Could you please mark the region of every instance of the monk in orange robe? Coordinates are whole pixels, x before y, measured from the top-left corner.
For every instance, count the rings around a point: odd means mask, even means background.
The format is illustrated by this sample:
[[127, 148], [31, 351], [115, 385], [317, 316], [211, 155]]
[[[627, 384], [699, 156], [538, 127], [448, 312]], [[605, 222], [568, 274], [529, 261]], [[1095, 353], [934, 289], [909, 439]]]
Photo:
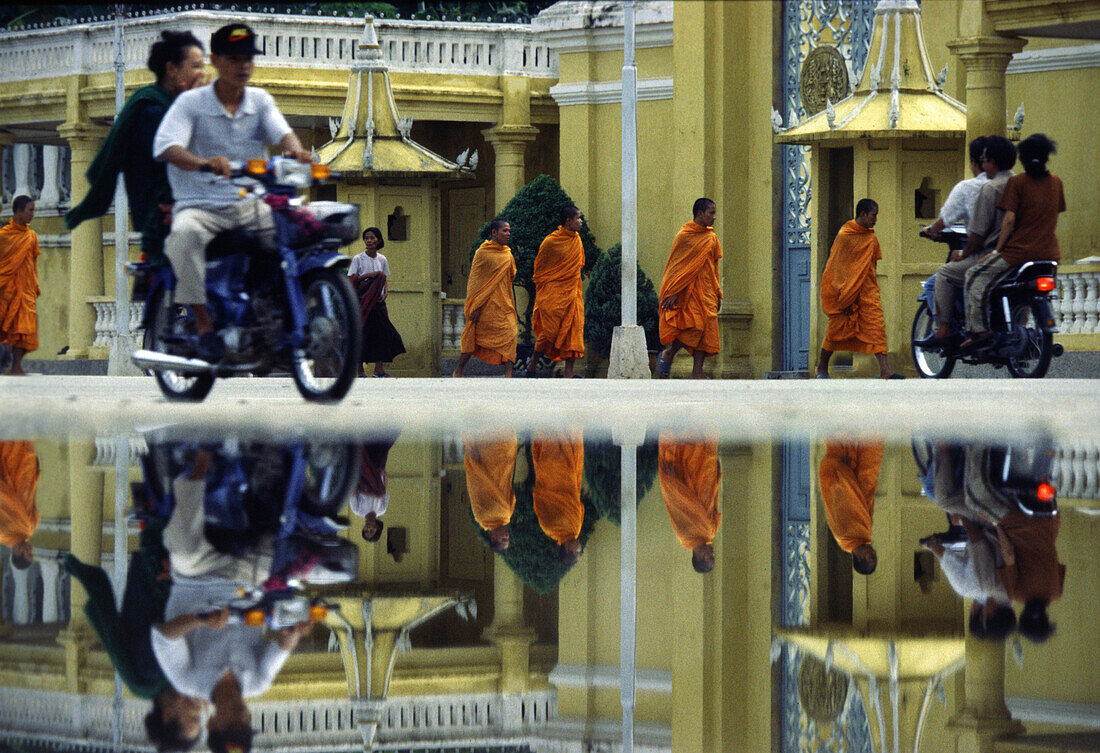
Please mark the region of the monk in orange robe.
[[575, 564], [581, 553], [579, 538], [584, 518], [584, 508], [580, 497], [582, 481], [584, 452], [582, 438], [577, 434], [571, 436], [545, 436], [532, 441], [532, 456], [535, 479], [533, 493], [533, 508], [543, 532], [559, 545], [559, 555], [562, 562], [567, 565]]
[[673, 357], [682, 346], [693, 356], [692, 379], [704, 379], [703, 364], [706, 356], [720, 352], [718, 317], [722, 296], [718, 273], [718, 260], [722, 258], [722, 249], [713, 227], [716, 217], [716, 205], [711, 199], [699, 198], [693, 205], [694, 220], [684, 224], [676, 237], [664, 272], [659, 295], [659, 334], [661, 343], [666, 346], [658, 358], [658, 373], [661, 378], [668, 378]]
[[29, 540], [39, 524], [39, 514], [36, 504], [36, 490], [40, 473], [38, 460], [32, 442], [24, 441], [0, 441], [0, 542], [11, 549], [11, 564], [18, 569], [25, 569], [33, 562], [32, 549]]
[[35, 204], [28, 196], [17, 196], [13, 202], [13, 216], [8, 225], [0, 229], [0, 342], [11, 347], [13, 358], [10, 374], [19, 376], [24, 375], [22, 361], [25, 354], [38, 348], [36, 299], [40, 294], [37, 273], [37, 258], [40, 253], [37, 234], [28, 227], [34, 215]]
[[819, 484], [829, 527], [841, 549], [853, 555], [853, 568], [860, 573], [868, 576], [877, 567], [877, 555], [871, 542], [874, 500], [883, 453], [883, 442], [870, 442], [828, 441], [826, 445], [826, 452], [819, 466]]
[[659, 482], [666, 507], [676, 535], [683, 547], [692, 552], [692, 564], [697, 573], [706, 573], [713, 569], [715, 562], [713, 542], [722, 518], [718, 506], [721, 481], [721, 472], [717, 451], [717, 441], [688, 441], [663, 435], [659, 438], [658, 455]]
[[877, 223], [878, 207], [873, 200], [864, 198], [857, 203], [856, 218], [845, 223], [833, 243], [821, 281], [820, 291], [822, 308], [829, 321], [815, 372], [817, 378], [828, 378], [828, 366], [832, 353], [838, 350], [874, 354], [879, 362], [881, 379], [903, 379], [902, 375], [893, 373], [887, 362], [886, 329], [876, 273], [876, 262], [882, 258], [881, 248], [872, 227]]
[[516, 500], [512, 485], [517, 453], [517, 437], [513, 434], [497, 439], [476, 442], [467, 440], [465, 444], [464, 462], [467, 487], [473, 515], [479, 526], [489, 533], [490, 548], [497, 553], [505, 551], [511, 542], [509, 525], [514, 512]]
[[452, 377], [463, 377], [463, 371], [470, 358], [475, 356], [480, 360], [493, 365], [505, 364], [504, 377], [511, 377], [516, 353], [516, 339], [518, 332], [518, 321], [512, 289], [516, 266], [511, 250], [507, 245], [510, 240], [510, 224], [506, 221], [495, 218], [490, 225], [491, 239], [482, 243], [475, 253], [471, 266], [464, 308], [465, 325], [461, 338], [461, 356]]
[[575, 377], [574, 365], [576, 360], [584, 355], [584, 307], [581, 279], [581, 272], [585, 263], [584, 247], [579, 232], [583, 224], [583, 218], [577, 206], [567, 206], [560, 210], [561, 226], [542, 241], [535, 260], [533, 278], [536, 290], [532, 322], [536, 340], [533, 356], [527, 366], [527, 376], [534, 376], [539, 354], [545, 354], [555, 362], [564, 361], [563, 378]]

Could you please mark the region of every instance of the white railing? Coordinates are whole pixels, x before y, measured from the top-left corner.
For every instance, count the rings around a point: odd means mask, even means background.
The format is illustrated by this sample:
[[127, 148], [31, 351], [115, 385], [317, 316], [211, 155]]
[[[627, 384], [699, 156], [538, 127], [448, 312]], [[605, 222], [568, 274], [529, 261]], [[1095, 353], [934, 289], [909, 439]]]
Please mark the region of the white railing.
[[[536, 39], [529, 25], [492, 23], [379, 19], [374, 22], [390, 70], [459, 74], [492, 75], [510, 74], [551, 78], [557, 78], [557, 57], [549, 47]], [[363, 19], [281, 15], [234, 11], [194, 10], [126, 19], [124, 26], [124, 57], [127, 70], [145, 69], [149, 48], [163, 29], [190, 30], [205, 44], [214, 30], [231, 21], [242, 21], [253, 27], [264, 56], [257, 62], [264, 67], [347, 69], [354, 58], [364, 23]], [[0, 32], [0, 82], [109, 72], [114, 70], [114, 22], [108, 19], [59, 27]]]
[[1078, 500], [1100, 500], [1100, 445], [1089, 443], [1063, 445], [1056, 448], [1052, 466], [1052, 482], [1057, 490], [1059, 498]]
[[1059, 300], [1053, 301], [1053, 309], [1058, 322], [1059, 332], [1065, 334], [1100, 334], [1100, 264], [1078, 264], [1060, 267], [1057, 281]]
[[[385, 701], [376, 739], [383, 745], [506, 736], [525, 736], [544, 728], [557, 715], [554, 691], [540, 691], [508, 699], [496, 694], [450, 695], [390, 698]], [[50, 743], [81, 751], [111, 749], [113, 698], [13, 688], [0, 688], [0, 740], [28, 743]], [[255, 736], [253, 749], [259, 751], [330, 751], [362, 749], [363, 741], [353, 703], [345, 698], [313, 700], [259, 701], [249, 702]], [[122, 745], [118, 751], [149, 751], [142, 719], [149, 708], [148, 702], [127, 698], [122, 709]]]
[[[117, 450], [117, 438], [112, 436], [94, 436], [95, 456], [91, 465], [95, 467], [105, 467], [114, 468]], [[127, 438], [129, 446], [129, 457], [131, 466], [139, 465], [141, 457], [148, 453], [148, 446], [144, 436], [140, 435], [132, 435]]]
[[42, 550], [36, 547], [34, 551], [35, 560], [28, 569], [20, 570], [6, 566], [0, 583], [0, 589], [11, 598], [5, 600], [0, 615], [3, 621], [15, 625], [48, 624], [67, 623], [69, 618], [69, 574], [60, 568], [60, 557], [56, 551]]
[[15, 143], [4, 148], [0, 168], [3, 175], [1, 198], [5, 215], [11, 216], [11, 200], [20, 195], [30, 196], [36, 202], [36, 214], [47, 215], [68, 208], [70, 196], [70, 178], [69, 147], [23, 143]]
[[465, 327], [464, 300], [454, 299], [444, 299], [442, 303], [442, 350], [447, 351], [460, 351], [462, 333]]
[[[113, 298], [102, 296], [96, 296], [87, 301], [93, 307], [96, 315], [95, 324], [95, 336], [92, 345], [110, 348], [111, 344], [117, 336], [116, 327], [117, 317], [116, 304]], [[130, 343], [129, 352], [139, 349], [142, 343], [144, 332], [141, 328], [144, 303], [138, 302], [130, 302], [129, 337]]]

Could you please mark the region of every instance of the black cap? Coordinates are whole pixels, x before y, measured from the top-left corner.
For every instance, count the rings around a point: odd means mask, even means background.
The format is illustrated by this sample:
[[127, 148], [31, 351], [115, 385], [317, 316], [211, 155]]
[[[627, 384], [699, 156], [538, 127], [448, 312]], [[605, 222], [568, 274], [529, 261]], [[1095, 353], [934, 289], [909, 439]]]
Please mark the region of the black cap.
[[237, 55], [251, 55], [264, 54], [261, 50], [256, 47], [256, 36], [250, 27], [242, 23], [237, 23], [221, 27], [212, 34], [210, 46], [212, 54]]

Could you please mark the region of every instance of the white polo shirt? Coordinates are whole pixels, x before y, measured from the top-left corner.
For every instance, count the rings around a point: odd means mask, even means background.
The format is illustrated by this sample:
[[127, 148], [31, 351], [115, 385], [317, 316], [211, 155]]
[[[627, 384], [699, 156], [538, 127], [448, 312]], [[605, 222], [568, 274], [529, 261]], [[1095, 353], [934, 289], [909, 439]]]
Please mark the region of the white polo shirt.
[[[268, 146], [277, 143], [292, 130], [276, 106], [272, 96], [260, 88], [245, 87], [243, 98], [235, 113], [231, 115], [216, 97], [213, 83], [180, 94], [166, 113], [157, 131], [153, 146], [153, 158], [163, 161], [164, 152], [176, 144], [203, 159], [222, 155], [233, 162], [266, 157]], [[217, 209], [241, 200], [240, 187], [209, 173], [182, 170], [168, 163], [167, 174], [177, 208]]]

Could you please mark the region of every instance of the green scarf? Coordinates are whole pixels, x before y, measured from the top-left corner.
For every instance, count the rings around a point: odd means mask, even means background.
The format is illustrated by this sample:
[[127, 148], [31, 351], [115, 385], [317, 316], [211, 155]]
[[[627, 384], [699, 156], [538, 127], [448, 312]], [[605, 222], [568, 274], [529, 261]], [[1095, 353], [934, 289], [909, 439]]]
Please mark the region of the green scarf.
[[[162, 87], [155, 83], [140, 88], [133, 93], [119, 113], [98, 153], [86, 172], [90, 188], [81, 203], [66, 214], [65, 221], [67, 228], [71, 230], [84, 221], [102, 216], [106, 213], [114, 197], [118, 175], [122, 168], [123, 158], [129, 146], [129, 138], [135, 116], [139, 113], [144, 102], [151, 101], [170, 107], [173, 97]], [[158, 189], [157, 194], [170, 193], [166, 185], [163, 192]]]

